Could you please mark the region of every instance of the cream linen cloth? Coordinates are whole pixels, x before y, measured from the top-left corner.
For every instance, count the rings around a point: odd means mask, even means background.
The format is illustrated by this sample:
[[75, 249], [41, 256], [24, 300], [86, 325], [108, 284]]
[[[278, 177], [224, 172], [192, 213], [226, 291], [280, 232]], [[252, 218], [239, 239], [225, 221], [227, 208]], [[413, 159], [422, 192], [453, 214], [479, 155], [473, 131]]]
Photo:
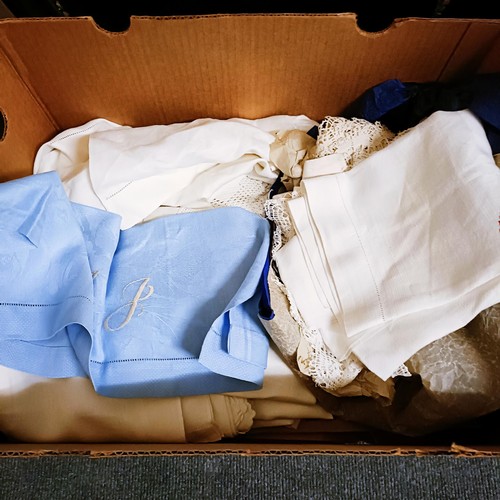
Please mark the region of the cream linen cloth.
[[213, 442], [225, 437], [233, 437], [240, 433], [248, 432], [252, 425], [255, 413], [246, 399], [219, 395], [209, 395], [185, 397], [124, 399], [103, 397], [96, 393], [89, 379], [84, 378], [48, 379], [0, 366], [0, 430], [13, 439], [32, 442], [154, 442], [171, 443], [194, 442]]
[[96, 393], [89, 379], [82, 378], [50, 379], [0, 366], [0, 431], [15, 439], [34, 442], [156, 442], [171, 443], [194, 442], [213, 442], [247, 432], [253, 427], [254, 419], [265, 421], [267, 426], [290, 425], [295, 419], [306, 418], [332, 419], [331, 415], [318, 405], [314, 396], [291, 370], [273, 348], [269, 350], [268, 364], [262, 390], [238, 393], [166, 398], [106, 398]]
[[121, 228], [126, 229], [142, 221], [162, 205], [175, 208], [202, 209], [211, 208], [209, 199], [236, 182], [244, 175], [269, 183], [276, 179], [278, 170], [270, 160], [270, 145], [276, 140], [273, 132], [286, 129], [308, 130], [317, 123], [302, 115], [298, 116], [277, 115], [256, 120], [248, 120], [236, 118], [227, 120], [200, 119], [187, 123], [141, 127], [127, 127], [102, 119], [95, 119], [81, 126], [62, 132], [39, 149], [35, 159], [33, 172], [37, 174], [53, 170], [59, 173], [71, 201], [118, 213], [122, 218]]
[[[299, 311], [320, 324], [324, 341], [341, 360], [353, 351], [369, 369], [385, 381], [404, 362], [421, 348], [465, 325], [484, 309], [500, 301], [500, 234], [498, 230], [500, 203], [500, 173], [493, 160], [492, 152], [480, 122], [468, 110], [456, 112], [437, 112], [362, 162], [352, 171], [303, 180], [302, 187], [305, 194], [301, 201], [292, 200], [289, 206], [300, 245], [294, 242], [296, 259], [288, 257], [287, 262], [300, 261], [309, 289], [316, 292], [308, 298], [299, 287], [303, 280], [285, 280], [285, 284], [296, 300]], [[329, 313], [332, 327], [328, 328], [326, 317]]]

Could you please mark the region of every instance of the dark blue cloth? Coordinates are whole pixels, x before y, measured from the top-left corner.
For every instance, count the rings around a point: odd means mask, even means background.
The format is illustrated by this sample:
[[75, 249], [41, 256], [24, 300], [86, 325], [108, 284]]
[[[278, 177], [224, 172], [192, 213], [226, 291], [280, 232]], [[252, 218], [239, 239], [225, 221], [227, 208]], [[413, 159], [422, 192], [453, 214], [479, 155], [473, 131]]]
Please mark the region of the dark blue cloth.
[[422, 120], [438, 110], [447, 111], [455, 111], [468, 109], [476, 115], [483, 125], [494, 154], [500, 153], [500, 73], [478, 75], [467, 81], [456, 83], [428, 82], [424, 83], [405, 82], [395, 79], [387, 80], [367, 90], [346, 109], [342, 116], [351, 118], [356, 117], [365, 119], [372, 122], [379, 121], [396, 133], [400, 132], [416, 125]]

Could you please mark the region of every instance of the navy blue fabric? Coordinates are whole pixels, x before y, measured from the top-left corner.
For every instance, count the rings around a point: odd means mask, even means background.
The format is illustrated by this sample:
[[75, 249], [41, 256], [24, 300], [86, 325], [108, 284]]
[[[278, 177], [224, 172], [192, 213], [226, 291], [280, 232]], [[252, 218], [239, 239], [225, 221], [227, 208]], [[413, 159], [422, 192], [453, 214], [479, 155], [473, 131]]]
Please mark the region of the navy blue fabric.
[[350, 118], [356, 117], [365, 119], [372, 122], [379, 121], [396, 133], [400, 132], [416, 125], [424, 118], [439, 110], [446, 111], [455, 111], [468, 109], [476, 115], [483, 125], [494, 154], [500, 153], [500, 73], [494, 73], [476, 76], [468, 81], [450, 84], [438, 82], [427, 82], [423, 83], [405, 82], [395, 79], [390, 79], [372, 87], [366, 91], [345, 110], [342, 116]]
[[265, 263], [261, 279], [261, 297], [259, 303], [259, 315], [262, 319], [267, 320], [272, 320], [275, 316], [274, 312], [271, 305], [271, 299], [269, 287], [268, 282], [268, 277], [270, 266], [271, 257], [269, 252], [268, 258], [267, 258]]

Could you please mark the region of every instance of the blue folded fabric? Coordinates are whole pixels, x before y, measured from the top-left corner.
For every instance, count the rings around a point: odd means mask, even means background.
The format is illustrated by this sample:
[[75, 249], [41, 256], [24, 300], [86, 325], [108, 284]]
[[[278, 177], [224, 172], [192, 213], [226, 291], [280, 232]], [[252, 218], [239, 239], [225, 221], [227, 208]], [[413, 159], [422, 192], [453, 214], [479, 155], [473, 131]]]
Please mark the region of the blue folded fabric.
[[196, 394], [255, 389], [261, 385], [267, 359], [268, 341], [258, 318], [259, 283], [267, 257], [269, 242], [269, 225], [265, 219], [239, 208], [222, 208], [196, 213], [187, 213], [155, 220], [121, 232], [119, 244], [111, 265], [106, 298], [106, 309], [101, 329], [93, 339], [90, 361], [90, 375], [98, 392], [105, 395], [121, 397], [138, 396], [170, 396], [182, 394]]
[[68, 327], [91, 332], [93, 325], [94, 296], [92, 278], [84, 235], [57, 175], [53, 172], [38, 176], [32, 176], [0, 184], [0, 364], [35, 374], [57, 377], [84, 376], [85, 372], [78, 359], [67, 332]]
[[379, 121], [396, 133], [417, 125], [420, 121], [438, 110], [453, 111], [468, 109], [481, 121], [494, 154], [500, 153], [500, 73], [476, 75], [467, 81], [455, 83], [431, 82], [418, 83], [414, 82], [402, 82], [396, 79], [386, 80], [368, 89], [353, 102], [342, 115], [350, 118], [356, 117], [365, 119], [372, 122]]
[[99, 394], [115, 397], [159, 397], [253, 390], [261, 386], [267, 361], [268, 339], [258, 317], [263, 273], [266, 269], [270, 237], [269, 223], [264, 219], [240, 208], [222, 208], [161, 218], [123, 231], [119, 230], [120, 218], [107, 212], [69, 202], [57, 175], [51, 172], [0, 184], [0, 326], [0, 364], [47, 377], [89, 376]]

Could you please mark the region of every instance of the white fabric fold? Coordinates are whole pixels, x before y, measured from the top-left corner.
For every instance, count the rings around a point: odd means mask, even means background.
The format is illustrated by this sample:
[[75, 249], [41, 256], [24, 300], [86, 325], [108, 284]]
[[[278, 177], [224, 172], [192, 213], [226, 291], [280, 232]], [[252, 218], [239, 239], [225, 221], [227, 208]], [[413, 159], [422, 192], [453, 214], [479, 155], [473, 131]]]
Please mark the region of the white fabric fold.
[[94, 119], [81, 126], [68, 129], [60, 133], [50, 141], [42, 145], [37, 152], [34, 163], [33, 173], [37, 174], [52, 171], [57, 171], [70, 200], [74, 202], [95, 207], [101, 209], [105, 209], [92, 185], [88, 166], [89, 160], [89, 139], [92, 134], [119, 128], [124, 129], [129, 128], [104, 119]]
[[312, 330], [317, 330], [325, 343], [336, 356], [341, 359], [350, 352], [351, 344], [342, 326], [325, 299], [321, 286], [316, 279], [316, 273], [307, 264], [307, 257], [304, 253], [297, 236], [295, 236], [276, 253], [275, 259], [280, 273], [280, 277], [287, 289], [288, 294], [298, 308], [301, 316], [306, 325]]
[[320, 125], [316, 122], [305, 115], [273, 115], [252, 120], [241, 118], [234, 118], [230, 120], [251, 124], [266, 132], [272, 133], [287, 130], [299, 130], [307, 132], [314, 127]]
[[328, 304], [331, 311], [335, 318], [339, 321], [341, 317], [341, 307], [338, 296], [332, 276], [332, 272], [326, 257], [320, 234], [316, 227], [314, 219], [310, 211], [309, 206], [304, 197], [300, 197], [287, 201], [288, 209], [292, 217], [292, 221], [302, 249], [303, 258], [309, 270], [310, 276], [316, 290], [324, 305]]
[[235, 119], [221, 120], [205, 118], [186, 123], [140, 127], [121, 126], [104, 119], [93, 120], [79, 127], [64, 131], [40, 148], [36, 156], [33, 170], [35, 174], [55, 170], [59, 173], [69, 197], [73, 201], [113, 212], [122, 216], [121, 228], [126, 229], [142, 221], [162, 205], [192, 209], [210, 209], [209, 197], [246, 175], [270, 184], [277, 178], [277, 169], [270, 160], [270, 146], [275, 139], [274, 132], [284, 129], [308, 130], [317, 123], [304, 116], [277, 115], [256, 120]]
[[[370, 370], [385, 380], [405, 361], [422, 347], [463, 326], [482, 310], [500, 301], [500, 236], [497, 228], [500, 193], [500, 173], [496, 166], [482, 125], [469, 111], [437, 112], [395, 140], [384, 149], [373, 154], [351, 171], [303, 181], [307, 211], [290, 209], [299, 237], [311, 243], [310, 234], [317, 232], [315, 252], [325, 256], [328, 267], [328, 289], [335, 294], [340, 306], [341, 321], [352, 350]], [[322, 332], [326, 342], [337, 332]], [[306, 243], [307, 254], [313, 253], [310, 243]]]
[[348, 166], [343, 154], [339, 153], [334, 153], [327, 156], [317, 158], [309, 159], [304, 162], [302, 178], [303, 180], [320, 176], [340, 173], [346, 170]]

